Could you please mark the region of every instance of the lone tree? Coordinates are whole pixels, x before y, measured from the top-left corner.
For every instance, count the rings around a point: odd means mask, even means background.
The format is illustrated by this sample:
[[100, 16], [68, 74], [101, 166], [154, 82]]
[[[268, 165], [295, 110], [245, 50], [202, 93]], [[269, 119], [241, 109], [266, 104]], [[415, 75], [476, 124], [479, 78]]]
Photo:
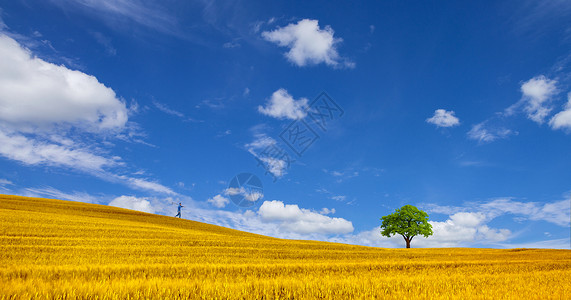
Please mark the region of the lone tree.
[[433, 234], [432, 227], [428, 222], [428, 214], [412, 205], [406, 205], [399, 209], [398, 209], [392, 214], [382, 217], [381, 233], [383, 236], [390, 237], [396, 234], [402, 235], [406, 242], [406, 248], [410, 248], [410, 243], [414, 236], [420, 235], [427, 237]]

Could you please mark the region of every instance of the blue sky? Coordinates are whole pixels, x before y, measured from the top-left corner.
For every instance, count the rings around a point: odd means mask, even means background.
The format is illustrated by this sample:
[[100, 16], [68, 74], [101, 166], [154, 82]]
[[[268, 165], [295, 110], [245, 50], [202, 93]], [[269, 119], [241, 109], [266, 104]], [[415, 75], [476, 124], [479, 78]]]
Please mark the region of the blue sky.
[[[0, 193], [48, 197], [110, 205], [173, 216], [180, 201], [186, 218], [278, 237], [323, 240], [384, 247], [403, 247], [402, 237], [381, 238], [379, 218], [408, 203], [428, 211], [435, 236], [413, 240], [412, 247], [537, 247], [570, 248], [571, 150], [571, 5], [565, 1], [481, 1], [472, 3], [453, 1], [373, 1], [358, 5], [343, 1], [288, 2], [89, 0], [0, 0]], [[251, 207], [234, 206], [230, 197], [241, 192], [228, 188], [232, 177], [248, 172], [261, 178], [264, 196], [253, 197]], [[299, 157], [279, 136], [293, 121], [310, 127], [318, 137]], [[323, 129], [311, 117], [324, 112], [312, 102], [324, 91], [343, 110], [329, 116]], [[280, 156], [266, 154], [269, 149], [279, 149]]]

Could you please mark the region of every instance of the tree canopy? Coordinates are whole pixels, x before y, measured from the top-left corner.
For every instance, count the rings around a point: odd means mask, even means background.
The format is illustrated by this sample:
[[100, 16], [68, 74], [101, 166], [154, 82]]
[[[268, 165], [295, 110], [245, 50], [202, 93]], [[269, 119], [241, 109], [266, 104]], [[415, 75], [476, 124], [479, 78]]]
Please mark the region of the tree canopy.
[[427, 237], [433, 234], [431, 223], [428, 223], [428, 214], [412, 205], [406, 205], [397, 210], [396, 208], [395, 212], [389, 215], [382, 217], [381, 234], [384, 236], [390, 237], [396, 234], [400, 234], [406, 240], [406, 248], [410, 248], [410, 243], [413, 237], [420, 235]]

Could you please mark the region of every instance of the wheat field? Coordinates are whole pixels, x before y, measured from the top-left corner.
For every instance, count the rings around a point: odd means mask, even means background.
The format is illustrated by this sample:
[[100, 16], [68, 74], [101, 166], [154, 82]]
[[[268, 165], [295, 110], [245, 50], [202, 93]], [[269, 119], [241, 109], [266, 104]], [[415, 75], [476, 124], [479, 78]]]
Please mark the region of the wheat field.
[[462, 248], [432, 249], [386, 249], [320, 242], [276, 239], [207, 224], [106, 206], [48, 199], [0, 195], [0, 299], [139, 299], [143, 298], [180, 299], [415, 299], [449, 298], [516, 299], [571, 299], [571, 250], [514, 249], [510, 250]]

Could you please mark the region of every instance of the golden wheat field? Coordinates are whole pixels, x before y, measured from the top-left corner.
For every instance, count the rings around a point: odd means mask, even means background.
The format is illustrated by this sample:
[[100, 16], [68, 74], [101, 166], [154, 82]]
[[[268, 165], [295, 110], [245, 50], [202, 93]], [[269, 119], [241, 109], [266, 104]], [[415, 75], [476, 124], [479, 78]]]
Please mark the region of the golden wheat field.
[[276, 239], [202, 223], [100, 205], [47, 199], [0, 195], [0, 299], [138, 299], [143, 298], [184, 299], [317, 299], [455, 298], [516, 299], [569, 299], [571, 295], [571, 250], [514, 249], [508, 250], [484, 249], [385, 249], [319, 242]]

